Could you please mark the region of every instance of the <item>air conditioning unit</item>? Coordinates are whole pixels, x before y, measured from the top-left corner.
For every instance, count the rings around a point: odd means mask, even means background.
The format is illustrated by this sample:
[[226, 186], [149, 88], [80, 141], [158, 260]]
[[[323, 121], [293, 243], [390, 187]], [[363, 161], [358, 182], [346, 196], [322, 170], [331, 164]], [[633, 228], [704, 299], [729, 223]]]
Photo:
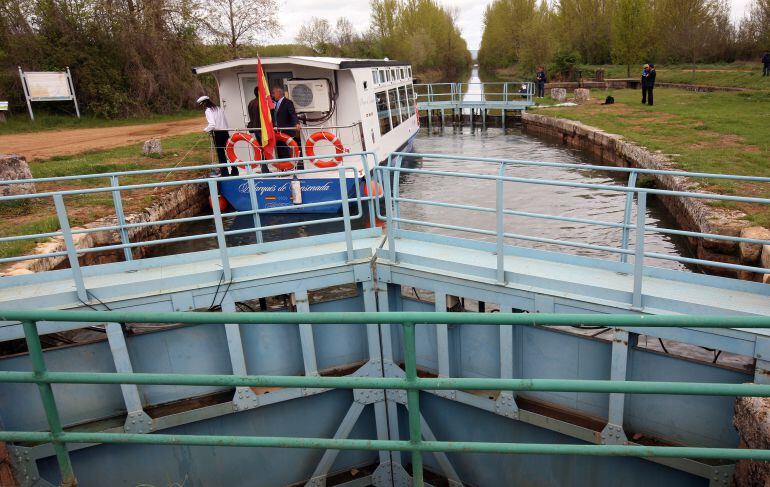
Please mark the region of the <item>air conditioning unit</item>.
[[330, 110], [329, 80], [325, 79], [314, 79], [312, 80], [290, 80], [286, 82], [288, 90], [288, 98], [293, 101], [297, 112], [326, 112]]

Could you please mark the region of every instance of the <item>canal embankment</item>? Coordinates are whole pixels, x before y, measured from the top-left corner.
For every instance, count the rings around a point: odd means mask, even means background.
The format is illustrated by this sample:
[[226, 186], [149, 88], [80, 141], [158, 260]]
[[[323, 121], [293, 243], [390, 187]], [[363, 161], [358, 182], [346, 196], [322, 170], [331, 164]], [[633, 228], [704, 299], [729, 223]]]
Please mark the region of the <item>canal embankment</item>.
[[[152, 194], [152, 204], [145, 209], [125, 215], [125, 220], [128, 225], [138, 225], [127, 228], [129, 242], [144, 242], [168, 238], [177, 232], [180, 224], [151, 224], [155, 222], [197, 216], [209, 210], [208, 187], [204, 184], [187, 184], [172, 190]], [[56, 256], [20, 261], [12, 264], [0, 270], [0, 275], [18, 275], [51, 270], [68, 265], [67, 256]], [[73, 233], [73, 241], [77, 249], [92, 249], [122, 244], [121, 233], [115, 230], [98, 230], [87, 233]], [[103, 252], [94, 252], [84, 253], [79, 256], [80, 265], [93, 265], [119, 261], [123, 259], [123, 253], [115, 250], [107, 250]], [[37, 244], [27, 255], [38, 255], [62, 252], [67, 251], [63, 237], [55, 237]], [[73, 232], [116, 226], [120, 223], [115, 215], [101, 218], [83, 225], [72, 227]], [[135, 258], [141, 258], [151, 251], [150, 246], [134, 247], [131, 254]]]
[[[45, 159], [17, 157], [24, 164], [15, 164], [14, 175], [9, 175], [6, 179], [47, 178], [98, 173], [102, 174], [138, 170], [200, 165], [210, 163], [211, 154], [207, 138], [198, 133], [165, 137], [163, 133], [156, 133], [157, 126], [148, 125], [144, 134], [161, 136], [162, 152], [147, 156], [142, 153], [142, 144], [123, 145], [105, 150], [82, 152]], [[122, 191], [121, 196], [127, 223], [140, 225], [128, 230], [129, 238], [133, 242], [165, 237], [178, 230], [175, 225], [143, 225], [141, 224], [199, 214], [209, 208], [207, 193], [197, 185], [168, 187], [164, 189], [147, 188]], [[20, 201], [0, 202], [0, 237], [55, 232], [60, 228], [50, 197]], [[66, 200], [70, 224], [75, 230], [114, 226], [117, 222], [111, 191], [68, 196]], [[61, 239], [42, 239], [5, 242], [0, 243], [0, 258], [44, 253], [61, 250], [63, 246]], [[49, 191], [110, 187], [109, 177], [100, 178], [59, 180], [39, 183], [32, 192], [43, 193]], [[208, 173], [199, 171], [161, 172], [153, 174], [120, 176], [120, 185], [134, 185], [155, 182], [197, 178]], [[52, 269], [66, 264], [66, 259], [58, 258], [38, 259], [9, 264], [0, 268], [0, 275], [7, 272], [22, 273]], [[92, 248], [121, 243], [119, 232], [105, 231], [75, 234], [73, 238], [78, 248]], [[80, 260], [85, 263], [101, 263], [123, 258], [122, 251], [83, 253]], [[36, 133], [39, 140], [54, 137], [59, 131]], [[134, 255], [139, 257], [144, 250], [134, 249]], [[107, 127], [111, 132], [116, 127]]]
[[[624, 167], [658, 170], [682, 170], [681, 166], [664, 153], [651, 150], [624, 137], [581, 122], [539, 113], [522, 113], [522, 126], [526, 133], [560, 139], [564, 145], [585, 151], [593, 156], [597, 162]], [[681, 229], [695, 232], [761, 239], [770, 239], [770, 231], [761, 226], [753, 225], [747, 214], [739, 209], [716, 206], [696, 198], [658, 197]], [[760, 265], [770, 268], [770, 246], [700, 238], [688, 238], [694, 254], [700, 259], [753, 266]], [[651, 175], [653, 186], [666, 190], [691, 192], [704, 191], [703, 186], [693, 179], [666, 175]], [[750, 280], [768, 279], [758, 274], [745, 272], [735, 272], [717, 268], [708, 268], [709, 273], [724, 274]]]

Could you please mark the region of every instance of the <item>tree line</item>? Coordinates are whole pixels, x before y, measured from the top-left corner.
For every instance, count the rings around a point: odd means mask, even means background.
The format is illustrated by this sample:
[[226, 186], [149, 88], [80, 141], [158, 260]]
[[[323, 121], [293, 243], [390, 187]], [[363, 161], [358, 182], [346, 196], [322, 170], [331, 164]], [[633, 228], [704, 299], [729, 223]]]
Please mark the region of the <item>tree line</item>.
[[302, 25], [296, 39], [298, 43], [311, 49], [318, 54], [360, 58], [381, 58], [386, 57], [410, 62], [414, 70], [422, 80], [431, 81], [446, 79], [454, 80], [466, 72], [471, 62], [470, 54], [456, 22], [457, 11], [444, 7], [436, 0], [371, 0], [370, 28], [359, 33], [348, 19], [339, 17], [334, 25], [326, 19], [314, 18]]
[[649, 61], [667, 63], [728, 62], [760, 56], [763, 50], [770, 50], [770, 0], [755, 0], [747, 16], [737, 24], [731, 21], [729, 0], [558, 0], [550, 3], [545, 0], [494, 0], [485, 10], [484, 29], [478, 59], [482, 68], [490, 71], [515, 64], [530, 70], [539, 65], [560, 65], [574, 61], [590, 64], [620, 64], [630, 66]]
[[[415, 71], [431, 77], [454, 77], [468, 66], [470, 57], [455, 21], [454, 12], [443, 7], [435, 0], [373, 0], [371, 4], [371, 29], [359, 33], [347, 19], [339, 19], [333, 28], [326, 20], [313, 19], [302, 28], [296, 45], [263, 45], [279, 32], [279, 0], [0, 0], [0, 100], [8, 100], [13, 111], [24, 112], [25, 104], [17, 67], [27, 70], [62, 70], [66, 65], [71, 68], [78, 99], [84, 112], [90, 115], [112, 118], [171, 112], [194, 105], [194, 100], [203, 91], [216, 92], [212, 80], [199, 78], [192, 74], [191, 67], [239, 57], [286, 55], [337, 55], [356, 57], [403, 59], [414, 63]], [[39, 109], [56, 108], [55, 104], [44, 104]], [[71, 104], [61, 104], [61, 110], [70, 110]]]

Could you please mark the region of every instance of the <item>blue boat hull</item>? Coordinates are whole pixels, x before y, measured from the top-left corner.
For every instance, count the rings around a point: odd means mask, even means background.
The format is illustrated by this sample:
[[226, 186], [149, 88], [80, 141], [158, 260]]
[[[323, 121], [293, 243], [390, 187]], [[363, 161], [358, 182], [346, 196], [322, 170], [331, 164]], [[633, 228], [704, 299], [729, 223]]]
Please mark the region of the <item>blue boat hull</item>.
[[[268, 179], [255, 179], [255, 191], [258, 205], [260, 209], [275, 208], [283, 208], [270, 213], [335, 213], [341, 210], [341, 203], [334, 203], [309, 207], [296, 208], [292, 201], [291, 184], [291, 178], [270, 178]], [[302, 204], [319, 203], [327, 201], [336, 201], [341, 199], [340, 178], [313, 178], [300, 180], [302, 199]], [[234, 209], [240, 211], [250, 211], [252, 207], [247, 180], [227, 180], [219, 182], [220, 192]], [[359, 183], [363, 185], [363, 179], [353, 178], [346, 178], [346, 184], [349, 198], [355, 198], [356, 194], [355, 186]]]
[[[291, 199], [291, 190], [290, 179], [255, 179], [255, 187], [258, 205], [260, 209], [271, 208], [283, 208], [270, 213], [335, 213], [341, 211], [341, 203], [333, 203], [310, 207], [296, 208]], [[301, 180], [302, 204], [341, 200], [340, 183], [339, 178], [309, 178]], [[219, 183], [220, 194], [227, 200], [232, 207], [239, 211], [248, 211], [252, 209], [247, 180], [225, 180]], [[355, 198], [356, 192], [355, 187], [358, 183], [362, 195], [365, 178], [347, 178], [347, 189], [349, 198]], [[412, 152], [416, 132], [397, 151]]]

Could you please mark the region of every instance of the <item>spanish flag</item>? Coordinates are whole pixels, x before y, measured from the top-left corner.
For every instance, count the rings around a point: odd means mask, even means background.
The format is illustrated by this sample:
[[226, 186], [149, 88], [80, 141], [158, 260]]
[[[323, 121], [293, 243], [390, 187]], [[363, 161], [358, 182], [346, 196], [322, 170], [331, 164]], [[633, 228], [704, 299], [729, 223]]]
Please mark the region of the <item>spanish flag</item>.
[[265, 159], [272, 159], [276, 141], [275, 132], [271, 115], [271, 111], [274, 107], [274, 103], [270, 96], [269, 88], [262, 66], [260, 57], [258, 55], [257, 76], [258, 92], [260, 101], [261, 143], [263, 150], [263, 155]]

